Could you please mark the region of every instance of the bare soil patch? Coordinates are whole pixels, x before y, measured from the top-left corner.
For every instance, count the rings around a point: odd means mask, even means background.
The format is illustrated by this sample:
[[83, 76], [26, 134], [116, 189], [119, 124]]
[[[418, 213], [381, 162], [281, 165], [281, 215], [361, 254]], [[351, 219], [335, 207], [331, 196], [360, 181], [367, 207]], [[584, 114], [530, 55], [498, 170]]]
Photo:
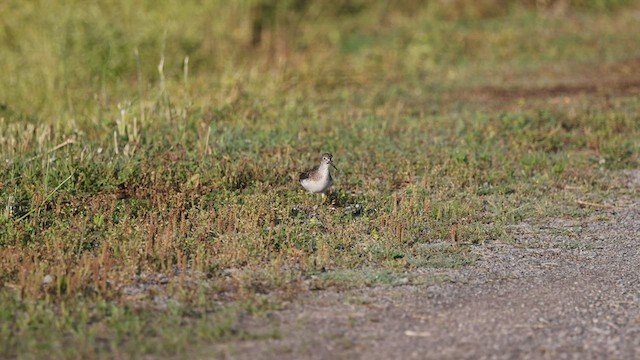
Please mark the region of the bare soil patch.
[[[599, 99], [602, 104], [608, 105], [612, 97], [640, 96], [640, 59], [629, 59], [621, 62], [605, 64], [579, 66], [572, 70], [562, 69], [548, 69], [544, 72], [537, 72], [533, 74], [505, 75], [501, 84], [460, 90], [451, 93], [445, 97], [445, 103], [453, 101], [482, 105], [484, 109], [501, 109], [510, 108], [517, 103], [518, 107], [529, 106], [537, 106], [542, 102], [549, 104], [559, 103], [564, 105], [579, 98]], [[528, 78], [534, 85], [521, 85], [528, 82]], [[535, 86], [541, 82], [547, 83], [543, 86]]]

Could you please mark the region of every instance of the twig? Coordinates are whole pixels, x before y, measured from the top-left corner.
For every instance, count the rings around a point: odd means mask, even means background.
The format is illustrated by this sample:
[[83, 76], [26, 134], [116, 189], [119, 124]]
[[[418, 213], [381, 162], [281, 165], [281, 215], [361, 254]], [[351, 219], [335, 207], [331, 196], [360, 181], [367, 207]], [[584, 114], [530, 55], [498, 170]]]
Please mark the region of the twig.
[[62, 143], [54, 147], [46, 153], [50, 153], [59, 149], [67, 145], [76, 143], [75, 142], [75, 140], [68, 138]]
[[577, 203], [582, 206], [586, 206], [598, 208], [611, 209], [615, 209], [620, 207], [612, 205], [605, 204], [601, 204], [590, 202], [579, 200], [577, 200]]
[[418, 332], [410, 330], [406, 330], [405, 333], [406, 336], [415, 337], [430, 337], [431, 335], [431, 333], [426, 331], [424, 332]]
[[27, 160], [27, 162], [30, 162], [36, 159], [41, 157], [46, 154], [49, 154], [60, 149], [61, 148], [66, 146], [70, 144], [74, 144], [75, 140], [68, 138], [63, 142], [55, 146], [49, 150], [44, 153], [35, 156]]

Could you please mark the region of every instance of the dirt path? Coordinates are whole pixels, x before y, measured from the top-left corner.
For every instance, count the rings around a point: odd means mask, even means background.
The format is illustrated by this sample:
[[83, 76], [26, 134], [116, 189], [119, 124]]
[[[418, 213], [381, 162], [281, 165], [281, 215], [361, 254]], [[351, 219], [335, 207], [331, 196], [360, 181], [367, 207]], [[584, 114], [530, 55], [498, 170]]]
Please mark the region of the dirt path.
[[[583, 220], [557, 220], [543, 225], [521, 224], [513, 228], [517, 244], [486, 244], [472, 249], [481, 258], [476, 264], [448, 274], [450, 281], [427, 286], [378, 287], [339, 292], [331, 291], [308, 292], [283, 311], [272, 313], [270, 319], [253, 320], [244, 325], [255, 329], [278, 328], [281, 335], [278, 339], [244, 341], [221, 345], [209, 353], [235, 359], [411, 359], [539, 359], [640, 358], [640, 198], [620, 198], [615, 201], [616, 208], [603, 209]], [[640, 171], [627, 172], [629, 186], [640, 189]]]

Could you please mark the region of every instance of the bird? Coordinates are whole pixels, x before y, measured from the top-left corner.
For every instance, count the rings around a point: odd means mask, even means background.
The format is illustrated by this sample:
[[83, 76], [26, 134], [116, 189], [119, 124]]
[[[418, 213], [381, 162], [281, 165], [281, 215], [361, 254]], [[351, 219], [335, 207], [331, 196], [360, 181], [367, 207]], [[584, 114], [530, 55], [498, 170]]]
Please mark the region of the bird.
[[331, 186], [333, 182], [330, 171], [330, 166], [337, 170], [338, 170], [333, 163], [333, 155], [330, 153], [324, 153], [321, 158], [320, 165], [317, 166], [310, 170], [300, 173], [299, 177], [299, 181], [303, 188], [312, 193], [320, 193], [324, 196], [326, 192]]

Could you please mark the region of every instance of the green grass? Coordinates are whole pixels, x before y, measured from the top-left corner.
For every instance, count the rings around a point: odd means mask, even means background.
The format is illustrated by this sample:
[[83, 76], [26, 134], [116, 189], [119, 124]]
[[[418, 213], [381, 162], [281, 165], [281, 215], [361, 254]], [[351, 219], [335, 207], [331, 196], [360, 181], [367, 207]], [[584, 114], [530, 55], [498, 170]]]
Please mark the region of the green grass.
[[[197, 344], [259, 336], [235, 331], [240, 314], [263, 314], [296, 295], [311, 278], [318, 288], [432, 283], [443, 279], [413, 277], [419, 268], [454, 269], [474, 263], [468, 245], [511, 240], [508, 225], [557, 217], [580, 217], [593, 210], [577, 205], [576, 200], [597, 201], [619, 189], [608, 180], [617, 170], [639, 167], [639, 97], [615, 93], [605, 101], [601, 92], [572, 93], [565, 96], [492, 96], [480, 101], [468, 94], [486, 95], [490, 89], [536, 88], [583, 81], [606, 65], [620, 72], [611, 81], [625, 77], [623, 64], [638, 58], [637, 18], [624, 1], [581, 1], [558, 17], [524, 3], [490, 1], [476, 7], [419, 6], [408, 0], [391, 10], [381, 2], [309, 2], [299, 10], [293, 2], [266, 11], [261, 43], [251, 46], [252, 2], [152, 3], [133, 5], [123, 0], [87, 6], [68, 2], [28, 3], [7, 0], [1, 6], [0, 47], [0, 147], [0, 357], [63, 358], [183, 354]], [[325, 150], [333, 153], [338, 167], [333, 204], [318, 206], [318, 199], [302, 191], [295, 180], [298, 172], [314, 165]]]

